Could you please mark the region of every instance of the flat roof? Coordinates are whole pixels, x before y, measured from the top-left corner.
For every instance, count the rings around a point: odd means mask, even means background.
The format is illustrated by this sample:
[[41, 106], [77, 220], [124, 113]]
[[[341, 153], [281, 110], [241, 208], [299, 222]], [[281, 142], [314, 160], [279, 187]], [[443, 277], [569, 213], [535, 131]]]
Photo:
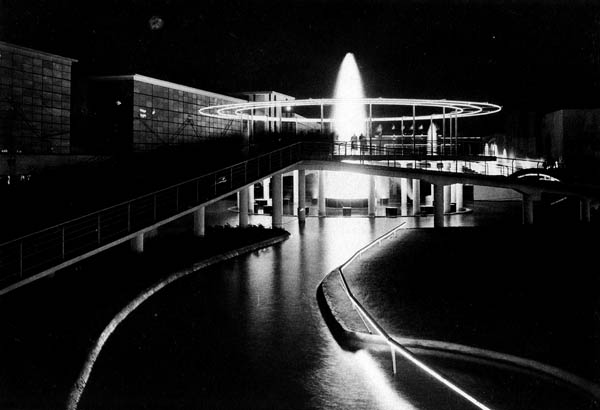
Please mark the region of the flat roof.
[[0, 46], [13, 50], [24, 52], [27, 54], [35, 55], [39, 56], [40, 55], [53, 59], [64, 60], [68, 61], [72, 63], [74, 62], [78, 62], [78, 60], [71, 58], [58, 55], [46, 52], [25, 47], [13, 44], [0, 41]]
[[287, 97], [295, 100], [295, 97], [279, 92], [272, 90], [268, 91], [247, 91], [235, 93], [237, 95], [249, 95], [270, 94], [274, 94], [280, 96]]
[[119, 81], [130, 80], [137, 81], [169, 88], [191, 93], [200, 94], [216, 98], [229, 100], [233, 102], [246, 102], [245, 100], [234, 97], [228, 95], [220, 94], [179, 84], [157, 79], [139, 74], [133, 74], [129, 75], [105, 76], [93, 76], [92, 79], [106, 81]]

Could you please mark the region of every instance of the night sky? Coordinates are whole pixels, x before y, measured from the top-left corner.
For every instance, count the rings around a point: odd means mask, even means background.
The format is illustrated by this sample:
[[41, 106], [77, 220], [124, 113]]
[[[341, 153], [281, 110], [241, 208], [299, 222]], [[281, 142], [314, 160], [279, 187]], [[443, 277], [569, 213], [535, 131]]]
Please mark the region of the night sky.
[[[261, 1], [242, 0], [194, 1], [116, 1], [0, 0], [0, 38], [5, 41], [79, 59], [81, 72], [95, 74], [142, 74], [212, 91], [227, 93], [250, 90], [275, 90], [302, 98], [332, 97], [337, 70], [346, 52], [353, 52], [359, 64], [368, 96], [467, 99], [485, 101], [532, 111], [557, 108], [600, 107], [600, 1], [390, 1], [315, 0]], [[150, 28], [149, 19], [158, 15], [164, 23], [161, 28]]]

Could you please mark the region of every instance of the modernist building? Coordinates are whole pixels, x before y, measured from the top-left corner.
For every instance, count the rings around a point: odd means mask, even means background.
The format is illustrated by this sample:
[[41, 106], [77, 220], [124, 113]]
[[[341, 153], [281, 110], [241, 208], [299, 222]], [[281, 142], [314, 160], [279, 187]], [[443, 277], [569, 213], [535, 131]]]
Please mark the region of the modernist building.
[[71, 126], [71, 76], [72, 64], [77, 60], [5, 43], [0, 41], [0, 151], [5, 154], [70, 154]]
[[198, 114], [199, 109], [206, 106], [241, 102], [245, 100], [135, 74], [121, 76], [95, 77], [90, 80], [88, 102], [91, 126], [91, 134], [86, 144], [98, 150], [113, 152], [136, 152], [149, 151], [165, 145], [177, 145], [226, 138], [245, 138], [247, 134], [247, 125], [238, 120], [228, 120], [208, 118]]
[[542, 135], [548, 147], [548, 156], [554, 160], [573, 168], [583, 167], [600, 168], [600, 109], [564, 109], [548, 113], [542, 118]]

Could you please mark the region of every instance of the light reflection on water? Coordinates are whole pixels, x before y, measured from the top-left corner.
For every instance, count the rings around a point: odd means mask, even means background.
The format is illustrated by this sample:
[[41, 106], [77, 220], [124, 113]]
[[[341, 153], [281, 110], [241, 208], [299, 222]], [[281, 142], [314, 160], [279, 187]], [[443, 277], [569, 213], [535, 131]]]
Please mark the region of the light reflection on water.
[[[396, 383], [390, 383], [390, 369], [381, 368], [381, 362], [364, 352], [352, 353], [342, 350], [332, 336], [321, 316], [315, 296], [317, 286], [325, 275], [345, 261], [358, 249], [402, 222], [403, 218], [311, 218], [302, 227], [295, 218], [284, 218], [284, 226], [292, 235], [281, 244], [218, 265], [169, 287], [142, 306], [114, 335], [103, 351], [82, 399], [82, 408], [112, 409], [111, 398], [134, 398], [140, 407], [153, 404], [165, 397], [177, 397], [178, 408], [197, 408], [199, 403], [221, 408], [276, 408], [413, 409]], [[228, 223], [237, 226], [238, 214], [222, 211], [223, 204], [207, 209], [207, 225]], [[249, 223], [270, 226], [270, 216], [251, 215]], [[156, 312], [166, 319], [157, 326]], [[417, 218], [408, 218], [409, 224], [419, 222]], [[169, 370], [160, 373], [161, 366]]]

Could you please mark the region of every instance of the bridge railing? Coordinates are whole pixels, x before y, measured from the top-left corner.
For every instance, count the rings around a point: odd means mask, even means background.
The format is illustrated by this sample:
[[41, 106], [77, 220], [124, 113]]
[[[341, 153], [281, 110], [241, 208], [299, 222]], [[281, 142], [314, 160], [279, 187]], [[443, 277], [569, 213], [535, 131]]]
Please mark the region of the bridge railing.
[[521, 158], [512, 158], [492, 156], [487, 156], [475, 150], [467, 143], [463, 146], [459, 145], [450, 147], [444, 153], [439, 146], [431, 146], [431, 144], [424, 144], [412, 146], [397, 147], [388, 145], [383, 146], [377, 145], [361, 145], [350, 142], [336, 142], [330, 144], [329, 150], [333, 157], [339, 157], [347, 159], [355, 159], [363, 163], [367, 161], [385, 161], [387, 167], [408, 167], [418, 169], [424, 169], [453, 172], [508, 176], [522, 169], [543, 168], [544, 160]]
[[[299, 142], [198, 177], [68, 221], [10, 241], [0, 244], [0, 288], [7, 283], [20, 281], [119, 240], [201, 204], [235, 190], [245, 185], [304, 159], [336, 160], [358, 149], [350, 143]], [[388, 166], [407, 166], [406, 159], [407, 152], [388, 147], [364, 146], [362, 150], [358, 148], [360, 161], [367, 161], [376, 156], [379, 162], [383, 157]], [[487, 174], [499, 174], [485, 161], [477, 161], [476, 157], [471, 160], [454, 160], [450, 171], [461, 172], [475, 172]], [[424, 160], [412, 160], [413, 168], [445, 170], [439, 167], [441, 160]], [[510, 174], [517, 169], [513, 162]]]
[[215, 198], [222, 196], [246, 185], [251, 182], [291, 165], [301, 160], [302, 148], [300, 142], [219, 170], [168, 187], [68, 221], [4, 243], [0, 244], [0, 288], [15, 282], [20, 281], [128, 236]]
[[449, 388], [453, 393], [457, 394], [481, 410], [492, 410], [488, 407], [448, 378], [444, 376], [420, 360], [407, 348], [397, 341], [391, 336], [387, 332], [366, 309], [354, 295], [351, 290], [344, 275], [344, 269], [369, 250], [376, 245], [380, 244], [385, 240], [396, 236], [397, 231], [403, 228], [404, 222], [357, 251], [350, 259], [336, 269], [340, 279], [341, 286], [357, 313], [370, 333], [375, 333], [382, 337], [389, 346], [391, 351], [394, 375], [396, 372], [396, 353], [401, 356], [437, 382]]

